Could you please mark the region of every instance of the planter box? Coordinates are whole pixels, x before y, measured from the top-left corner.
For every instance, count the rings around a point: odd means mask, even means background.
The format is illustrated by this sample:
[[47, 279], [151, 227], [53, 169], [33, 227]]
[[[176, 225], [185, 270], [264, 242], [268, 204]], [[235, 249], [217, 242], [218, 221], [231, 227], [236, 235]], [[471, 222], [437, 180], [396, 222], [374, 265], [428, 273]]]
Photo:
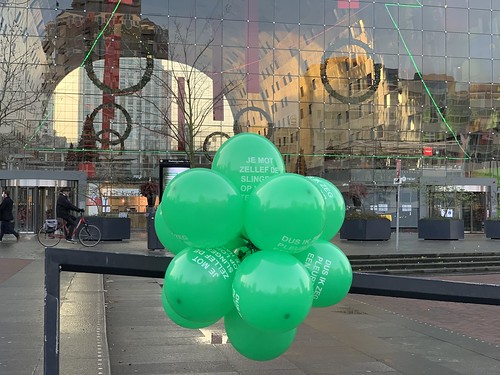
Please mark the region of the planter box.
[[455, 240], [464, 239], [464, 220], [446, 219], [420, 219], [418, 222], [418, 239], [435, 240]]
[[382, 219], [351, 219], [345, 220], [340, 230], [340, 238], [343, 239], [349, 240], [368, 241], [381, 240], [385, 241], [390, 239], [391, 235], [391, 222], [387, 219], [380, 218]]
[[486, 220], [484, 223], [484, 230], [486, 238], [495, 239], [500, 239], [500, 220]]
[[119, 240], [130, 239], [131, 226], [131, 222], [130, 218], [107, 217], [101, 216], [90, 216], [85, 218], [87, 223], [95, 225], [100, 229], [102, 237], [101, 240], [105, 241], [108, 240]]

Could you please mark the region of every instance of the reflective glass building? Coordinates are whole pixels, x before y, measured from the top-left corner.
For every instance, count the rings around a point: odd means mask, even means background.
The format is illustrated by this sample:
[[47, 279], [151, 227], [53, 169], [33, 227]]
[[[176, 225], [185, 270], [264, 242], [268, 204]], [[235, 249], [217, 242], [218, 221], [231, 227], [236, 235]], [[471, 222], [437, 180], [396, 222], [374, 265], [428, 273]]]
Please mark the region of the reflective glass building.
[[500, 153], [499, 119], [500, 99], [500, 1], [491, 0], [176, 0], [46, 0], [24, 1], [7, 0], [1, 3], [0, 37], [2, 49], [10, 51], [0, 56], [2, 80], [0, 110], [3, 168], [33, 168], [85, 170], [91, 180], [125, 183], [154, 177], [159, 159], [188, 157], [200, 165], [207, 165], [220, 144], [236, 133], [247, 131], [266, 135], [280, 149], [289, 172], [320, 176], [334, 182], [345, 195], [348, 204], [392, 215], [396, 210], [396, 177], [404, 178], [400, 196], [402, 226], [415, 227], [428, 209], [422, 198], [422, 187], [452, 185], [471, 191], [476, 199], [455, 209], [468, 217], [466, 229], [476, 231], [487, 216], [497, 215], [496, 183]]

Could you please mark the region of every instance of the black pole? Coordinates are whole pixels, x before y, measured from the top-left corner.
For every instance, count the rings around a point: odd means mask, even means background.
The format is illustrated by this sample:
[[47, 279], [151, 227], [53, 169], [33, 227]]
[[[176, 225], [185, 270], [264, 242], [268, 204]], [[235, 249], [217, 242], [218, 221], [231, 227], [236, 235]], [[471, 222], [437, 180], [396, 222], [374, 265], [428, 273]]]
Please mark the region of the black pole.
[[353, 282], [349, 293], [358, 294], [382, 296], [428, 300], [476, 304], [493, 305], [500, 305], [500, 285], [449, 281], [414, 277], [398, 276], [364, 273], [355, 273], [353, 275]]
[[[109, 253], [97, 249], [93, 251], [46, 248], [45, 253], [44, 343], [44, 375], [59, 375], [59, 337], [60, 275], [61, 271], [104, 274], [158, 278], [163, 278], [166, 269], [172, 258], [171, 256], [155, 256], [139, 254]], [[500, 285], [469, 283], [411, 277], [361, 273], [354, 272], [350, 294], [358, 294], [419, 299], [491, 305], [500, 305]]]
[[60, 316], [59, 312], [60, 304], [60, 270], [58, 262], [53, 259], [50, 255], [52, 249], [46, 248], [45, 259], [45, 274], [44, 281], [45, 285], [44, 308], [44, 374], [59, 375], [59, 320]]

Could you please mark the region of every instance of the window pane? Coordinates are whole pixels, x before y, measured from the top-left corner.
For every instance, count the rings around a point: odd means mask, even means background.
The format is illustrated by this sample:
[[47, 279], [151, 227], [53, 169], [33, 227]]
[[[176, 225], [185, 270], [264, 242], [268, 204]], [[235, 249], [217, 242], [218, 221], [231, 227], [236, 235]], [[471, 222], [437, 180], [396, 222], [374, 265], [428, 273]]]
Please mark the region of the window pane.
[[450, 32], [450, 31], [461, 32], [468, 32], [468, 13], [467, 9], [446, 8], [446, 30]]
[[451, 33], [446, 33], [446, 55], [453, 57], [467, 57], [469, 52], [467, 46], [469, 45], [468, 36], [467, 34]]
[[431, 32], [423, 31], [423, 54], [428, 55], [438, 55], [436, 56], [444, 55], [445, 47], [445, 32]]
[[484, 10], [469, 10], [470, 17], [470, 21], [469, 30], [472, 33], [484, 33], [491, 34], [491, 16], [492, 12]]
[[492, 83], [492, 60], [476, 59], [472, 59], [471, 57], [470, 62], [470, 78], [471, 82], [480, 83]]
[[492, 50], [491, 39], [490, 35], [486, 35], [470, 34], [470, 55], [479, 58], [491, 58], [492, 54]]
[[423, 13], [423, 29], [429, 31], [445, 31], [445, 21], [444, 23], [445, 15], [445, 11], [443, 8], [429, 7], [423, 7], [422, 11]]
[[469, 60], [465, 58], [447, 58], [447, 68], [446, 72], [448, 76], [452, 76], [455, 81], [462, 82], [467, 82], [470, 80], [469, 75]]

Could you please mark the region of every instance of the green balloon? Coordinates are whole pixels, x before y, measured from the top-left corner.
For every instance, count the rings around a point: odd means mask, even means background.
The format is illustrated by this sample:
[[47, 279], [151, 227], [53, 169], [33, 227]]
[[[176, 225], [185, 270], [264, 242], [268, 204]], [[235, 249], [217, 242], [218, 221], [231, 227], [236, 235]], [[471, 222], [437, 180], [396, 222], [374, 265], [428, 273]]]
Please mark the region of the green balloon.
[[244, 230], [252, 243], [261, 250], [274, 250], [292, 253], [296, 253], [306, 249], [319, 238], [322, 233], [326, 220], [325, 201], [319, 191], [310, 180], [298, 174], [288, 173], [271, 177], [256, 188], [249, 197], [245, 212]]
[[165, 273], [164, 287], [167, 300], [174, 311], [183, 318], [191, 321], [206, 322], [218, 320], [226, 314], [234, 307], [232, 301], [232, 281], [240, 262], [237, 256], [229, 250], [223, 248], [213, 249], [202, 249], [189, 247], [174, 256]]
[[176, 254], [188, 246], [185, 242], [178, 239], [167, 226], [165, 222], [165, 216], [163, 211], [161, 203], [157, 208], [155, 215], [154, 221], [154, 225], [155, 231], [159, 240], [166, 250], [170, 251], [171, 253]]
[[281, 154], [274, 144], [266, 138], [260, 135], [253, 133], [241, 133], [231, 137], [228, 141], [224, 142], [217, 152], [212, 163], [212, 169], [220, 172], [229, 178], [235, 185], [245, 200], [254, 188], [269, 177], [278, 174], [284, 173], [286, 169]]
[[326, 307], [336, 304], [346, 297], [351, 287], [353, 275], [350, 263], [346, 255], [337, 246], [327, 241], [319, 240], [305, 251], [294, 255], [303, 263], [310, 273], [314, 291], [312, 307]]
[[269, 332], [283, 332], [288, 331], [300, 325], [307, 316], [312, 306], [313, 291], [309, 273], [300, 261], [290, 254], [272, 251], [259, 251], [245, 258], [236, 272], [233, 283], [233, 302], [243, 320], [252, 327]]
[[319, 190], [325, 200], [326, 220], [324, 230], [319, 239], [329, 240], [333, 238], [339, 231], [345, 219], [345, 210], [346, 210], [344, 198], [338, 188], [328, 180], [318, 177], [307, 177]]
[[296, 334], [296, 328], [285, 332], [275, 333], [267, 332], [259, 330], [250, 326], [241, 318], [236, 309], [234, 309], [224, 317], [224, 324], [230, 342], [237, 351], [244, 356], [250, 359], [258, 361], [266, 361], [276, 358], [287, 351], [293, 342]]
[[196, 322], [185, 319], [176, 313], [169, 304], [163, 289], [161, 295], [162, 301], [162, 305], [166, 314], [173, 322], [182, 327], [192, 329], [204, 328], [216, 323], [218, 319], [213, 321], [205, 322]]
[[223, 246], [241, 233], [243, 225], [243, 200], [233, 184], [225, 177], [218, 172], [202, 168], [195, 168], [183, 172], [175, 176], [167, 186], [162, 198], [162, 209], [165, 214], [165, 223], [176, 238], [193, 247], [209, 248]]

